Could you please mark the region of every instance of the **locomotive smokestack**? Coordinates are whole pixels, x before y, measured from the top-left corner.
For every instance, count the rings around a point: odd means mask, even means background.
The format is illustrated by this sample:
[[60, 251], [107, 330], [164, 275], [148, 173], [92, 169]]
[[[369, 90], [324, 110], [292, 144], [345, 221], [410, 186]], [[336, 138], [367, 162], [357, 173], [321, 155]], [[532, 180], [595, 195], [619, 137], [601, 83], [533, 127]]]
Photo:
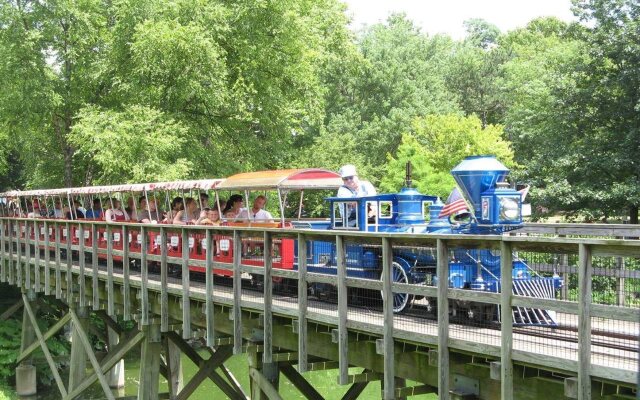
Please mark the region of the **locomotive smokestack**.
[[405, 187], [410, 188], [412, 185], [412, 181], [411, 177], [412, 171], [412, 165], [410, 161], [407, 161], [406, 166], [405, 185]]
[[496, 188], [498, 182], [502, 182], [509, 172], [509, 169], [496, 159], [495, 156], [472, 156], [466, 158], [451, 171], [452, 174], [467, 201], [472, 205], [477, 215], [481, 209], [481, 194], [491, 188]]

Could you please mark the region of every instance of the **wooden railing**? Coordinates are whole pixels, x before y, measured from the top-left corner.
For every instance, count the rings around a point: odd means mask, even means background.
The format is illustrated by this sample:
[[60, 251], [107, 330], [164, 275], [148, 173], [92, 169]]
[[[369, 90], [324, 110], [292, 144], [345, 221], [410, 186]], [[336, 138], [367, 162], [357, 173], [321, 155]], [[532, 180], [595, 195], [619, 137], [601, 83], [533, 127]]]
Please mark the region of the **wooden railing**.
[[[593, 257], [640, 258], [640, 240], [583, 239], [515, 236], [385, 234], [332, 231], [128, 224], [107, 224], [103, 222], [0, 218], [1, 248], [0, 281], [100, 310], [100, 285], [106, 286], [107, 313], [112, 316], [121, 311], [116, 305], [115, 285], [122, 287], [122, 314], [126, 320], [137, 315], [144, 326], [152, 321], [152, 305], [159, 303], [160, 331], [170, 330], [169, 297], [182, 301], [182, 337], [192, 337], [191, 307], [193, 299], [204, 302], [206, 341], [211, 346], [216, 340], [214, 304], [232, 308], [234, 352], [241, 353], [243, 340], [242, 309], [256, 310], [263, 315], [263, 362], [273, 361], [273, 315], [288, 317], [297, 324], [299, 369], [303, 372], [307, 369], [308, 347], [307, 323], [311, 321], [335, 326], [339, 353], [339, 383], [349, 383], [349, 332], [366, 332], [380, 337], [380, 353], [384, 358], [384, 398], [395, 398], [395, 345], [402, 342], [422, 344], [437, 353], [440, 398], [449, 398], [449, 351], [460, 351], [478, 354], [492, 360], [500, 372], [503, 399], [513, 399], [513, 362], [535, 365], [577, 375], [579, 397], [590, 398], [592, 378], [631, 385], [638, 381], [637, 360], [635, 369], [604, 365], [593, 366], [591, 349], [593, 317], [625, 322], [636, 329], [640, 318], [638, 306], [627, 307], [592, 303]], [[416, 246], [434, 248], [437, 254], [437, 276], [449, 276], [450, 250], [456, 248], [487, 248], [501, 252], [501, 294], [450, 288], [441, 278], [437, 287], [392, 281], [393, 250], [398, 246]], [[578, 301], [526, 297], [512, 294], [512, 254], [520, 251], [560, 254], [578, 253]], [[536, 349], [515, 348], [514, 330], [511, 310], [515, 306], [542, 309], [577, 316], [578, 342], [577, 360], [559, 355], [540, 354]], [[470, 337], [464, 338], [452, 334], [448, 302], [456, 300], [501, 305], [500, 343], [482, 344]], [[320, 240], [335, 243], [338, 269], [335, 274], [308, 273], [306, 258], [300, 256], [296, 269], [274, 269], [273, 247], [275, 240], [296, 239], [298, 254], [307, 254], [308, 240]], [[404, 293], [438, 299], [437, 334], [414, 331], [402, 325], [406, 316], [393, 314], [393, 293]], [[382, 247], [381, 280], [362, 279], [348, 276], [346, 242], [370, 244]], [[348, 305], [349, 288], [369, 289], [382, 292], [382, 306], [378, 320], [369, 321], [351, 318]], [[337, 286], [337, 312], [328, 314], [309, 306], [308, 285], [315, 282]], [[263, 266], [247, 265], [242, 258], [242, 237], [260, 237], [264, 245]], [[298, 298], [294, 307], [275, 303], [279, 295], [273, 291], [272, 279], [289, 279], [297, 281]], [[241, 279], [243, 273], [263, 276], [262, 302], [243, 298]], [[229, 237], [233, 246], [233, 262], [218, 262], [213, 253], [215, 235]], [[226, 271], [233, 276], [231, 292], [226, 298], [214, 282], [214, 271]], [[206, 252], [204, 259], [190, 259], [189, 238], [201, 234]], [[188, 266], [205, 267], [205, 289], [192, 288]], [[178, 257], [168, 255], [168, 236], [180, 233], [182, 254]], [[182, 265], [179, 290], [169, 284], [169, 264]], [[106, 240], [106, 248], [97, 239], [102, 231], [111, 239], [119, 232], [122, 245], [114, 248], [114, 240]], [[131, 251], [130, 233], [143, 236], [139, 251]], [[140, 279], [133, 279], [130, 268], [132, 260], [140, 260]], [[132, 289], [139, 290], [140, 310], [132, 309]], [[149, 273], [149, 262], [159, 264], [159, 277]], [[566, 226], [553, 232], [587, 232]], [[626, 236], [634, 233], [620, 228], [610, 232]], [[114, 266], [120, 259], [123, 270], [115, 271]], [[157, 250], [151, 251], [157, 238], [161, 244]], [[87, 267], [85, 257], [91, 253], [91, 264]], [[73, 252], [80, 253], [76, 263], [72, 259]], [[101, 265], [100, 258], [106, 262], [106, 271]], [[71, 232], [78, 232], [75, 241]], [[86, 231], [90, 240], [83, 240]]]

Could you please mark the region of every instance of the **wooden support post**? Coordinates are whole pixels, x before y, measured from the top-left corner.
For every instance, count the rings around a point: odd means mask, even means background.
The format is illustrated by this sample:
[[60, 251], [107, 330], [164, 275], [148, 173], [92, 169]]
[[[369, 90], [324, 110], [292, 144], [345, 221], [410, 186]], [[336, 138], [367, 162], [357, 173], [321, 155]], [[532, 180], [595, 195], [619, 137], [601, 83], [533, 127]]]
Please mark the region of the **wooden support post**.
[[[86, 323], [80, 320], [81, 317], [72, 309], [68, 310], [71, 314], [74, 325], [74, 333], [77, 332], [77, 336], [73, 337], [78, 339], [84, 347], [85, 353], [89, 359], [94, 371], [94, 373], [97, 377], [102, 387], [105, 397], [110, 400], [114, 400], [114, 397], [108, 384], [107, 380], [102, 371], [102, 369], [96, 358], [84, 327]], [[84, 307], [81, 312], [85, 313], [88, 311]], [[74, 387], [70, 382], [70, 391]], [[82, 373], [83, 377], [85, 372], [83, 369]], [[71, 362], [73, 363], [73, 354]], [[79, 385], [80, 381], [77, 382]]]
[[272, 236], [270, 232], [264, 232], [264, 286], [263, 284], [264, 293], [263, 304], [264, 302], [263, 325], [263, 344], [264, 348], [263, 357], [263, 363], [267, 364], [272, 363], [272, 342], [272, 288], [273, 284], [272, 279]]
[[439, 378], [438, 383], [438, 396], [439, 400], [449, 400], [449, 350], [448, 348], [449, 320], [448, 289], [449, 283], [449, 252], [447, 243], [442, 239], [437, 239], [437, 268], [438, 284], [437, 291], [438, 307], [438, 374]]
[[308, 303], [307, 270], [307, 244], [306, 237], [302, 234], [298, 234], [298, 312], [298, 368], [300, 372], [306, 372], [308, 366], [307, 343], [308, 338], [307, 333], [307, 307]]
[[[19, 364], [16, 370], [16, 390], [18, 395], [25, 396], [35, 395], [37, 391], [36, 369], [29, 356], [33, 350], [29, 351], [30, 348], [36, 349], [40, 344], [36, 339], [35, 329], [30, 322], [29, 313], [27, 307], [23, 307], [23, 317], [21, 337], [21, 349], [20, 353], [26, 355], [15, 362]], [[35, 300], [32, 304], [34, 308], [38, 306]], [[23, 297], [23, 302], [27, 301], [27, 297]]]
[[224, 380], [220, 375], [215, 372], [215, 369], [221, 367], [224, 362], [233, 354], [233, 350], [231, 346], [222, 346], [217, 348], [215, 352], [209, 347], [209, 352], [213, 352], [212, 357], [205, 361], [187, 342], [174, 332], [167, 332], [166, 337], [174, 343], [192, 362], [200, 367], [199, 371], [195, 375], [178, 395], [178, 399], [187, 398], [199, 386], [203, 379], [207, 377], [213, 381], [228, 397], [234, 400], [246, 400], [246, 396]]
[[167, 332], [169, 329], [169, 320], [168, 297], [168, 292], [167, 288], [168, 284], [168, 273], [167, 250], [167, 232], [165, 227], [160, 227], [160, 243], [161, 259], [160, 264], [161, 286], [160, 304], [161, 314], [161, 332]]
[[578, 400], [587, 400], [591, 399], [591, 318], [590, 312], [592, 299], [592, 286], [591, 282], [592, 274], [592, 259], [590, 246], [580, 242], [579, 247], [579, 280], [578, 305], [579, 309], [578, 322]]
[[108, 222], [106, 227], [107, 243], [107, 308], [107, 312], [109, 316], [115, 316], [114, 290], [113, 267], [113, 240], [114, 238], [112, 224]]
[[[129, 226], [124, 225], [122, 228], [123, 252], [122, 260], [123, 276], [123, 319], [127, 321], [131, 320], [132, 315], [131, 311], [130, 284], [130, 257], [129, 250], [131, 241], [130, 238], [131, 233], [130, 232]], [[142, 245], [146, 244], [144, 240]]]
[[277, 393], [279, 385], [279, 369], [277, 363], [264, 364], [258, 352], [249, 352], [248, 357], [250, 374], [251, 396], [252, 400], [280, 399], [279, 394]]
[[384, 383], [383, 398], [386, 400], [393, 400], [395, 397], [395, 374], [394, 341], [393, 337], [394, 327], [394, 316], [393, 312], [394, 298], [392, 287], [393, 280], [392, 275], [393, 252], [391, 240], [385, 237], [382, 240], [382, 260], [383, 264], [382, 279], [383, 315], [384, 313], [383, 335], [384, 349], [383, 353], [384, 361]]
[[98, 249], [99, 235], [96, 224], [92, 222], [91, 226], [92, 250], [92, 309], [95, 311], [100, 309], [99, 293], [98, 266], [99, 260], [98, 253]]
[[[72, 325], [72, 337], [70, 360], [69, 384], [68, 385], [69, 391], [73, 391], [85, 378], [86, 372], [86, 365], [87, 355], [82, 343], [80, 336], [87, 330], [89, 322], [87, 310], [83, 307], [78, 309], [76, 314], [78, 318], [73, 320]], [[70, 309], [69, 314], [73, 317]]]
[[44, 278], [44, 286], [45, 284], [44, 291], [45, 295], [48, 296], [51, 294], [51, 290], [50, 285], [51, 285], [50, 274], [51, 251], [50, 248], [50, 236], [49, 231], [50, 227], [49, 222], [45, 220], [44, 223], [45, 236], [44, 243], [45, 250], [44, 253], [45, 257]]
[[145, 337], [141, 347], [141, 353], [140, 372], [138, 396], [138, 400], [156, 400], [158, 396], [161, 344], [160, 325], [153, 324], [143, 326]]
[[141, 322], [143, 325], [147, 325], [151, 322], [149, 317], [150, 311], [149, 298], [148, 285], [149, 277], [147, 257], [147, 230], [143, 225], [140, 228], [139, 234], [142, 238], [142, 242], [140, 259], [141, 271], [141, 297], [140, 301], [141, 307]]
[[0, 282], [7, 282], [6, 260], [6, 237], [7, 237], [5, 229], [6, 227], [5, 220], [0, 218], [0, 243], [1, 247], [0, 256]]
[[[568, 300], [568, 296], [569, 276], [568, 272], [566, 272], [568, 267], [568, 254], [564, 253], [560, 255], [560, 266], [564, 272], [562, 274], [563, 283], [561, 290], [561, 300]], [[558, 235], [559, 238], [563, 238], [567, 235]]]
[[45, 341], [38, 327], [34, 312], [31, 307], [30, 300], [27, 295], [23, 294], [24, 309], [28, 315], [29, 320], [34, 331], [37, 337], [51, 371], [54, 376], [54, 379], [63, 398], [67, 396], [67, 391], [62, 380], [60, 376], [56, 365], [49, 351]]
[[623, 307], [627, 306], [626, 305], [625, 279], [623, 273], [625, 269], [625, 261], [623, 257], [617, 257], [616, 260], [617, 271], [620, 273], [616, 281], [617, 305]]
[[215, 325], [213, 297], [214, 293], [213, 258], [213, 243], [211, 230], [207, 230], [204, 244], [206, 248], [205, 255], [206, 253], [205, 273], [206, 297], [205, 302], [206, 324], [206, 342], [207, 346], [212, 347], [214, 346], [216, 337], [215, 332]]
[[25, 254], [24, 271], [24, 287], [28, 290], [32, 290], [31, 275], [31, 239], [30, 240], [32, 226], [30, 221], [25, 221], [24, 224], [25, 228], [24, 241], [24, 250]]
[[[71, 320], [71, 314], [66, 314], [43, 335], [43, 339], [45, 342], [52, 337], [61, 329]], [[40, 343], [34, 341], [26, 348], [22, 348], [21, 351], [16, 360], [16, 363], [21, 363], [25, 360], [29, 358], [30, 354], [38, 348], [40, 347]], [[23, 321], [23, 336], [25, 332], [24, 320]], [[29, 341], [23, 338], [22, 342], [25, 343]], [[26, 328], [33, 330], [30, 326]], [[22, 304], [22, 301], [19, 303]]]
[[73, 237], [71, 233], [71, 226], [69, 222], [65, 223], [65, 228], [67, 233], [66, 238], [66, 300], [67, 304], [72, 304], [74, 300], [73, 297], [73, 280], [72, 265], [73, 255], [71, 246], [72, 244]]
[[[133, 336], [122, 342], [109, 352], [102, 361], [99, 372], [104, 375], [109, 369], [114, 367], [120, 359], [126, 355], [132, 348], [138, 348], [139, 343], [145, 338], [145, 334], [142, 332], [133, 333]], [[98, 374], [95, 373], [90, 375], [72, 391], [65, 398], [65, 400], [69, 400], [74, 399], [92, 385], [98, 378]]]
[[[125, 368], [124, 359], [120, 359], [116, 364], [108, 373], [107, 376], [108, 383], [111, 388], [123, 388], [125, 385]], [[117, 347], [120, 342], [120, 332], [114, 329], [114, 327], [110, 324], [105, 324], [106, 326], [108, 342], [108, 348], [110, 352]], [[109, 316], [105, 316], [105, 319], [110, 318]]]
[[236, 392], [232, 386], [223, 379], [220, 375], [215, 372], [216, 369], [233, 354], [233, 349], [229, 346], [221, 346], [215, 351], [209, 359], [205, 361], [200, 358], [199, 364], [200, 368], [190, 381], [186, 384], [184, 388], [179, 394], [177, 398], [180, 399], [186, 399], [194, 392], [204, 379], [208, 377], [232, 400], [245, 400], [243, 394]]
[[265, 396], [255, 397], [252, 396], [252, 399], [264, 399], [265, 397], [270, 400], [282, 400], [282, 398], [279, 394], [278, 391], [266, 377], [258, 370], [250, 367], [250, 376], [252, 381], [255, 386], [259, 387], [260, 391]]
[[56, 299], [62, 299], [61, 274], [61, 248], [60, 244], [61, 236], [61, 227], [58, 222], [54, 222], [55, 236], [55, 283], [55, 295]]
[[83, 224], [79, 224], [78, 230], [79, 236], [79, 253], [78, 257], [79, 263], [80, 273], [78, 281], [79, 285], [79, 307], [86, 307], [86, 303], [85, 274], [85, 240], [84, 236], [85, 228]]
[[191, 318], [189, 290], [190, 286], [189, 267], [189, 237], [188, 232], [184, 227], [182, 230], [182, 283], [182, 313], [183, 315], [182, 320], [183, 324], [182, 331], [182, 336], [185, 340], [191, 338]]
[[238, 231], [234, 230], [233, 235], [233, 292], [234, 296], [233, 301], [233, 333], [234, 343], [233, 354], [242, 354], [242, 322], [241, 299], [242, 295], [241, 282], [241, 256], [242, 248], [241, 237]]
[[280, 370], [283, 374], [300, 392], [303, 395], [309, 400], [324, 400], [323, 396], [292, 366], [288, 364], [280, 364]]
[[338, 330], [339, 364], [339, 377], [338, 382], [341, 386], [347, 384], [349, 372], [348, 349], [348, 332], [346, 328], [348, 312], [347, 298], [348, 296], [346, 282], [346, 246], [342, 235], [336, 235], [337, 269], [338, 303]]
[[41, 291], [40, 256], [40, 227], [38, 221], [34, 221], [34, 237], [35, 241], [34, 250], [35, 261], [33, 270], [35, 275], [34, 278], [34, 289], [37, 293]]
[[8, 251], [9, 255], [8, 270], [8, 283], [12, 285], [16, 284], [15, 283], [15, 269], [14, 265], [15, 265], [13, 256], [14, 252], [14, 244], [15, 224], [10, 219], [8, 222], [9, 239], [8, 246], [9, 247]]
[[513, 341], [512, 343], [513, 323], [512, 307], [513, 275], [512, 246], [511, 242], [501, 241], [501, 311], [501, 370], [500, 374], [501, 378], [501, 400], [513, 400], [513, 374], [512, 351]]
[[165, 347], [165, 357], [167, 369], [167, 376], [169, 395], [170, 399], [176, 399], [184, 384], [183, 379], [183, 374], [180, 348], [173, 342], [166, 337], [164, 338]]
[[22, 244], [21, 237], [23, 226], [19, 220], [17, 224], [18, 231], [16, 239], [16, 252], [17, 256], [16, 267], [16, 282], [18, 287], [23, 288], [24, 283], [23, 280], [23, 275], [22, 270], [23, 272], [22, 259]]

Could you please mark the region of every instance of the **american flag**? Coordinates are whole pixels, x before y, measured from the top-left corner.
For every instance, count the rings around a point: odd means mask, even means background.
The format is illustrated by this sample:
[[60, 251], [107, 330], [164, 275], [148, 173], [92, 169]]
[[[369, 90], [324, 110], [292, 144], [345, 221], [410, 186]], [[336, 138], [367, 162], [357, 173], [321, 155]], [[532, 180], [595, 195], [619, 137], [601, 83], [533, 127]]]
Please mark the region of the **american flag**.
[[467, 205], [458, 188], [457, 187], [453, 189], [439, 215], [439, 217], [446, 217], [455, 213], [462, 211], [467, 211], [468, 209]]
[[524, 202], [526, 198], [530, 188], [530, 185], [528, 185], [522, 189], [518, 191], [520, 193], [521, 197], [521, 201]]

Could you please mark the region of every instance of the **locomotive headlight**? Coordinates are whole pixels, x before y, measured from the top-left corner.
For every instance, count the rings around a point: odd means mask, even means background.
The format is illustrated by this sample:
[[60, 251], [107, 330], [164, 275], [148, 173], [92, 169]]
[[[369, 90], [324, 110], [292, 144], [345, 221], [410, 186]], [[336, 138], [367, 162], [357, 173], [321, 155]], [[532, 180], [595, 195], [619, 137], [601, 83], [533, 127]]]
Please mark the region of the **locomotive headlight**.
[[519, 199], [516, 197], [501, 197], [500, 200], [500, 220], [506, 220], [511, 221], [520, 219], [520, 214]]

